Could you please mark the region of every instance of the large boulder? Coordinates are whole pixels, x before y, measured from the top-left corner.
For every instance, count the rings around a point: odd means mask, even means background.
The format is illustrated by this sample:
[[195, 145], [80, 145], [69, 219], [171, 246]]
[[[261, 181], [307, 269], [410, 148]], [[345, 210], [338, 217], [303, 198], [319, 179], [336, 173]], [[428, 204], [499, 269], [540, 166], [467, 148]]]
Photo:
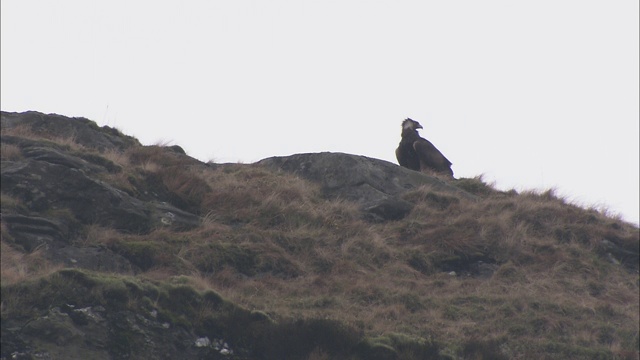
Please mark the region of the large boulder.
[[323, 152], [300, 154], [282, 157], [272, 157], [259, 161], [258, 164], [274, 170], [290, 172], [308, 180], [321, 184], [324, 195], [330, 198], [340, 198], [350, 200], [359, 203], [367, 218], [374, 221], [397, 220], [402, 218], [411, 211], [413, 205], [400, 196], [407, 191], [425, 185], [429, 186], [435, 191], [453, 193], [463, 197], [474, 198], [474, 196], [433, 176], [407, 169], [386, 161], [367, 157], [342, 153]]

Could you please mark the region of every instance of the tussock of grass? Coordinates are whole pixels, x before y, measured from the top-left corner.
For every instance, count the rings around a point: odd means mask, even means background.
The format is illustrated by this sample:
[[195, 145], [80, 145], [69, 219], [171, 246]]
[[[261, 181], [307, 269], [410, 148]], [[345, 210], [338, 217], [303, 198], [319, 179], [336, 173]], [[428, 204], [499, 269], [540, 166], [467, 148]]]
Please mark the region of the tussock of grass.
[[51, 132], [46, 129], [35, 128], [27, 125], [20, 124], [15, 126], [2, 128], [2, 136], [11, 136], [40, 141], [45, 140], [67, 149], [76, 151], [81, 150], [86, 150], [85, 147], [77, 142], [74, 135], [71, 134], [63, 136], [55, 132]]
[[8, 144], [2, 144], [0, 150], [0, 159], [6, 161], [14, 161], [18, 160], [22, 158], [22, 152], [19, 147], [14, 145]]
[[[43, 249], [39, 249], [29, 254], [25, 254], [16, 250], [8, 244], [2, 238], [0, 251], [1, 281], [2, 285], [8, 285], [18, 283], [34, 277], [45, 275], [54, 272], [62, 267], [59, 265], [53, 264], [43, 257]], [[2, 224], [2, 233], [6, 231]]]

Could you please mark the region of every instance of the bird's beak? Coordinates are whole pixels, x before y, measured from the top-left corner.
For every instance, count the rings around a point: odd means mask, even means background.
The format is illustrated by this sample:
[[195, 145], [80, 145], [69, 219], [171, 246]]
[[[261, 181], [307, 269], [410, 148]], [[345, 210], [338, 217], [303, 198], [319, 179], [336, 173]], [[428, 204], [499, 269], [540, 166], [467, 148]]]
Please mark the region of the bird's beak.
[[416, 128], [417, 129], [423, 129], [422, 125], [418, 124]]

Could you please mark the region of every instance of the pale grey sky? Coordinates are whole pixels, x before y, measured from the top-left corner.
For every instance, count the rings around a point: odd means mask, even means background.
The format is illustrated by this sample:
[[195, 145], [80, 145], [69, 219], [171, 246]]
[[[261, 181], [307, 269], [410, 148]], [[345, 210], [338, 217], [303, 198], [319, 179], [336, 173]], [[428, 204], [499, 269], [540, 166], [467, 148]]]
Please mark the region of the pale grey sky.
[[423, 124], [422, 136], [428, 138], [452, 161], [456, 177], [471, 177], [482, 174], [499, 188], [516, 190], [556, 188], [559, 194], [580, 205], [602, 207], [637, 224], [639, 220], [639, 6], [637, 0], [431, 1], [272, 0], [268, 1], [57, 1], [1, 0], [1, 106], [3, 111], [36, 111], [86, 117], [104, 125], [114, 126], [147, 144], [170, 141], [203, 161], [250, 163], [270, 156], [326, 151], [353, 153], [395, 162], [394, 151], [400, 139], [400, 122], [408, 116]]

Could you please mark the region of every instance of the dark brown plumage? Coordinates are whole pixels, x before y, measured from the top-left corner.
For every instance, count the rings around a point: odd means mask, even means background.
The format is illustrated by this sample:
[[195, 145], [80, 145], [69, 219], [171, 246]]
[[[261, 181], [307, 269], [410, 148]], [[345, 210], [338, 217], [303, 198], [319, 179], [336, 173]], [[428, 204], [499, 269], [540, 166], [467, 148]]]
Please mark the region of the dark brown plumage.
[[453, 177], [453, 172], [451, 168], [452, 163], [430, 142], [424, 138], [420, 137], [417, 130], [424, 128], [416, 121], [408, 118], [402, 122], [402, 138], [398, 148], [396, 150], [396, 156], [398, 161], [401, 166], [417, 171], [432, 171]]

